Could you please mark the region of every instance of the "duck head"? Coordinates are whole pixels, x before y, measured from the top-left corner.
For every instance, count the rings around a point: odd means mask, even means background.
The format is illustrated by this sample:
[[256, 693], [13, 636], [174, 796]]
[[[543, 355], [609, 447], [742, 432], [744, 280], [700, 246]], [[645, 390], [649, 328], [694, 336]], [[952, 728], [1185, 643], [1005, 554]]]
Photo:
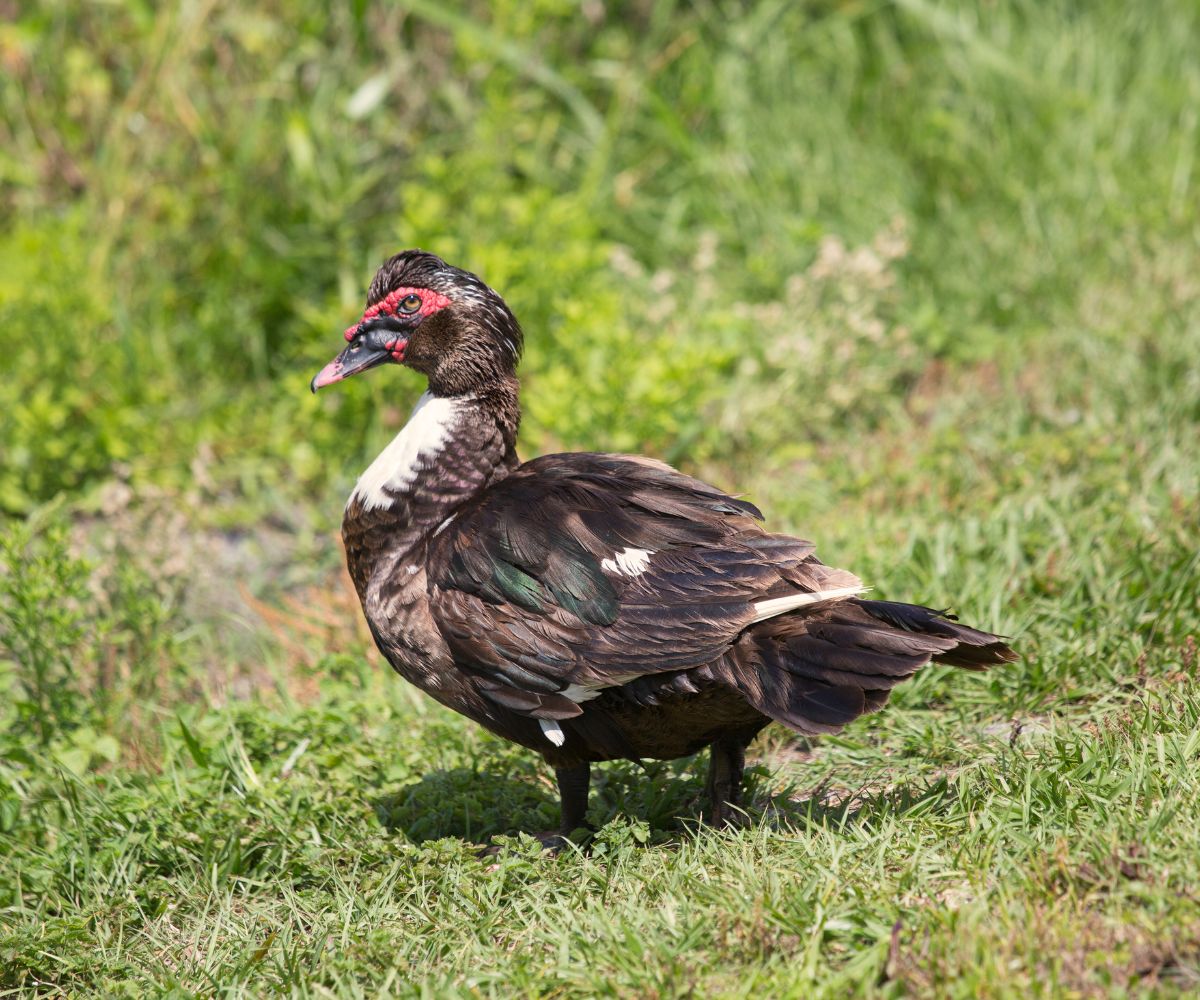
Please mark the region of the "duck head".
[[474, 274], [452, 266], [435, 255], [416, 249], [402, 252], [385, 261], [372, 280], [362, 318], [343, 332], [348, 346], [310, 381], [312, 391], [384, 364], [399, 363], [425, 374], [432, 394], [447, 397], [465, 395], [512, 376], [524, 341], [519, 324], [501, 297]]

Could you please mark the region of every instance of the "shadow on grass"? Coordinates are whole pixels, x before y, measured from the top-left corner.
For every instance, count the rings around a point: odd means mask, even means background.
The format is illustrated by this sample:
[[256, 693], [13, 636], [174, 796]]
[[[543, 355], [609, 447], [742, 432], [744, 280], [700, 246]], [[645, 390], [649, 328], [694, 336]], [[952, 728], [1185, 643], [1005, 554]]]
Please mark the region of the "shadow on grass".
[[[416, 782], [379, 796], [372, 803], [381, 825], [417, 844], [445, 838], [458, 838], [473, 843], [484, 843], [497, 836], [553, 830], [559, 824], [559, 802], [551, 771], [534, 760], [508, 767], [507, 772], [461, 768], [431, 771]], [[621, 817], [648, 824], [651, 844], [665, 844], [699, 827], [708, 805], [704, 790], [706, 759], [703, 753], [696, 758], [667, 762], [650, 761], [642, 765], [622, 760], [593, 765], [589, 819], [597, 828]], [[765, 797], [766, 768], [752, 768], [747, 771], [746, 801], [758, 803]]]
[[[378, 795], [372, 803], [381, 825], [417, 844], [451, 837], [473, 843], [487, 843], [497, 836], [550, 831], [559, 824], [559, 802], [552, 771], [536, 758], [517, 755], [490, 760], [486, 769], [464, 768], [433, 770], [416, 782]], [[933, 814], [947, 816], [962, 808], [957, 793], [946, 776], [923, 783], [873, 784], [857, 788], [822, 786], [798, 798], [794, 786], [772, 795], [772, 785], [779, 776], [763, 763], [747, 767], [744, 799], [750, 826], [764, 823], [801, 832], [815, 828], [836, 829], [845, 827], [878, 828], [893, 818]], [[651, 844], [666, 844], [701, 828], [708, 804], [704, 789], [707, 755], [702, 753], [690, 758], [666, 762], [613, 761], [593, 766], [588, 819], [598, 828], [618, 818], [647, 823]]]
[[557, 823], [558, 801], [552, 787], [532, 774], [507, 774], [463, 768], [430, 771], [418, 781], [376, 798], [372, 803], [380, 823], [391, 832], [400, 832], [415, 844], [446, 838], [458, 838], [473, 843], [485, 842], [497, 835], [550, 829]]
[[870, 830], [882, 827], [887, 820], [899, 817], [912, 818], [925, 815], [947, 816], [961, 809], [959, 795], [946, 777], [940, 777], [923, 784], [906, 783], [887, 787], [865, 787], [858, 790], [819, 788], [803, 799], [792, 798], [786, 792], [771, 799], [765, 810], [777, 824], [790, 826], [800, 831], [815, 827], [834, 829], [855, 826]]

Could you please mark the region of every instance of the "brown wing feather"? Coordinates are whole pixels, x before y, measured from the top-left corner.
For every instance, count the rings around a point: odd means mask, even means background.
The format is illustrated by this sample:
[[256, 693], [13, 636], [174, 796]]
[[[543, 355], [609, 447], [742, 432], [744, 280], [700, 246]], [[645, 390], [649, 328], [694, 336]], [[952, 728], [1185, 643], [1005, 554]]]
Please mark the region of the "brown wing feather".
[[1017, 658], [1000, 637], [962, 626], [946, 615], [921, 606], [890, 602], [851, 599], [784, 616], [753, 627], [716, 666], [722, 681], [737, 690], [760, 712], [803, 733], [833, 733], [860, 715], [883, 707], [892, 689], [932, 661], [978, 670]]
[[[484, 694], [511, 709], [544, 718], [565, 718], [559, 693], [574, 684], [596, 689], [623, 684], [635, 676], [692, 669], [713, 662], [726, 652], [752, 620], [755, 601], [850, 578], [816, 561], [811, 543], [764, 532], [755, 507], [658, 463], [608, 455], [573, 454], [535, 459], [467, 505], [431, 546], [427, 567], [433, 611], [458, 664], [485, 677]], [[629, 548], [653, 553], [642, 573], [613, 571], [613, 557]]]
[[[974, 669], [1016, 658], [999, 637], [970, 629], [931, 609], [891, 602], [847, 600], [817, 604], [753, 625], [755, 602], [784, 595], [854, 585], [854, 576], [820, 563], [809, 542], [763, 531], [756, 508], [656, 462], [609, 455], [570, 454], [534, 460], [466, 505], [431, 546], [427, 567], [433, 612], [458, 665], [476, 676], [480, 694], [507, 709], [533, 718], [563, 720], [565, 731], [582, 736], [592, 716], [577, 703], [586, 690], [617, 689], [631, 702], [652, 707], [663, 699], [691, 698], [713, 683], [738, 691], [756, 711], [806, 733], [835, 732], [859, 715], [883, 707], [892, 688], [933, 660]], [[613, 570], [615, 554], [631, 548], [653, 553], [640, 573]]]

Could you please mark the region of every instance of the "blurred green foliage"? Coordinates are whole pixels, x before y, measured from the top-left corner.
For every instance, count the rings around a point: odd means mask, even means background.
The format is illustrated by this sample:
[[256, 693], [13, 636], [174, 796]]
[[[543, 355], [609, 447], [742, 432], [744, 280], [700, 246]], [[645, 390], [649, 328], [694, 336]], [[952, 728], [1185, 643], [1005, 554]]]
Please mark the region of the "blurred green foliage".
[[[528, 331], [528, 448], [595, 446], [641, 448], [697, 464], [828, 432], [827, 421], [869, 426], [934, 358], [985, 359], [1064, 320], [1090, 288], [1126, 273], [1149, 239], [1187, 238], [1194, 223], [1197, 74], [1193, 52], [1200, 16], [1191, 3], [1095, 6], [1085, 18], [1068, 5], [935, 6], [918, 0], [878, 7], [836, 4], [513, 3], [262, 6], [39, 3], [0, 26], [0, 348], [5, 358], [0, 505], [14, 513], [108, 476], [115, 463], [158, 481], [184, 481], [198, 446], [213, 448], [217, 472], [240, 491], [342, 480], [379, 444], [379, 401], [416, 394], [411, 380], [377, 378], [319, 403], [304, 398], [305, 377], [330, 354], [377, 261], [400, 247], [420, 244], [481, 273], [508, 296]], [[874, 337], [848, 347], [839, 335], [844, 316], [810, 295], [801, 314], [788, 296], [828, 238], [864, 247], [899, 221], [907, 236]], [[753, 428], [721, 416], [737, 393], [769, 396]], [[827, 399], [832, 382], [845, 399], [804, 423], [771, 414]], [[777, 341], [802, 334], [813, 341], [808, 353], [779, 364]], [[860, 365], [879, 369], [868, 393], [849, 386]], [[869, 282], [851, 291], [870, 315], [879, 290]], [[837, 349], [844, 363], [827, 369], [819, 361]]]

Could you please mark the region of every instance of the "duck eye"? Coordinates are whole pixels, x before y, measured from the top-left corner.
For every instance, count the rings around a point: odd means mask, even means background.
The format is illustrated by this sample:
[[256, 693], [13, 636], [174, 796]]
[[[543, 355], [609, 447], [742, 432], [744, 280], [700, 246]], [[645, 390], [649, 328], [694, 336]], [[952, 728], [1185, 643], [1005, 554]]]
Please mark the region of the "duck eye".
[[409, 294], [402, 299], [399, 304], [399, 310], [404, 313], [409, 314], [415, 313], [420, 309], [422, 302], [421, 298], [415, 294]]

